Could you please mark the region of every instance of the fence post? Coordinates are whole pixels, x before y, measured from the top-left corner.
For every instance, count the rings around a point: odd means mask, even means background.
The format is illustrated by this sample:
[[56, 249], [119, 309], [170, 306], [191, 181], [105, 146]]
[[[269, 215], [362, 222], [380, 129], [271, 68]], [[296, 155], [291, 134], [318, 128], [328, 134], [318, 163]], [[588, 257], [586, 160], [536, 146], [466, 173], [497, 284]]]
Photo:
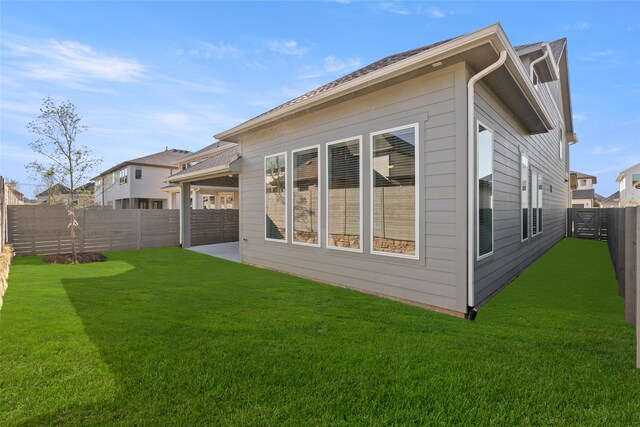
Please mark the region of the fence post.
[[142, 249], [142, 236], [141, 238], [142, 232], [142, 210], [140, 209], [136, 209], [137, 213], [136, 218], [136, 248], [138, 249]]
[[619, 295], [624, 297], [625, 293], [624, 272], [623, 270], [624, 266], [624, 247], [625, 249], [624, 240], [625, 236], [624, 231], [624, 217], [625, 209], [623, 208], [617, 210], [616, 215], [616, 262], [615, 264], [616, 276], [618, 280], [619, 290]]
[[636, 214], [636, 208], [628, 206], [625, 210], [625, 221], [624, 228], [627, 232], [625, 237], [624, 250], [624, 269], [623, 273], [625, 285], [625, 320], [634, 325], [636, 322], [635, 310], [637, 289], [636, 288], [636, 273], [637, 275], [636, 256], [637, 245], [636, 238], [637, 233]]

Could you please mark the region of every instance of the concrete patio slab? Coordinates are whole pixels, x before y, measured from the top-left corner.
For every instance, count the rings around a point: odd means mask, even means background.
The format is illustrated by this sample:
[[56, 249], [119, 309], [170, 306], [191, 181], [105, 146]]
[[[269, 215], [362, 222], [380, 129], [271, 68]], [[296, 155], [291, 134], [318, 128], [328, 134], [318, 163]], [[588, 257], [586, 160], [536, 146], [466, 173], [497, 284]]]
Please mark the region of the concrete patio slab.
[[224, 243], [194, 246], [186, 249], [196, 252], [232, 261], [236, 262], [240, 262], [239, 249], [239, 242], [231, 242], [227, 243]]

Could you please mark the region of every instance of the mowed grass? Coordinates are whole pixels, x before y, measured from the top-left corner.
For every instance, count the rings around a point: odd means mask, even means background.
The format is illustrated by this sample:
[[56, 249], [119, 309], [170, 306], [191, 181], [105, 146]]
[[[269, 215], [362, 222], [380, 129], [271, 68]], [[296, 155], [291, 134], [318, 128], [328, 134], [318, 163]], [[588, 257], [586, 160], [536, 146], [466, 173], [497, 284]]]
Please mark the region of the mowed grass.
[[283, 274], [224, 261], [177, 248], [108, 253], [108, 262], [85, 265], [44, 265], [39, 257], [17, 257], [11, 270], [10, 285], [0, 317], [0, 425], [343, 425], [640, 425], [640, 372], [636, 370], [634, 329], [623, 321], [623, 308], [605, 242], [565, 239], [479, 311], [477, 320], [472, 322], [379, 298]]

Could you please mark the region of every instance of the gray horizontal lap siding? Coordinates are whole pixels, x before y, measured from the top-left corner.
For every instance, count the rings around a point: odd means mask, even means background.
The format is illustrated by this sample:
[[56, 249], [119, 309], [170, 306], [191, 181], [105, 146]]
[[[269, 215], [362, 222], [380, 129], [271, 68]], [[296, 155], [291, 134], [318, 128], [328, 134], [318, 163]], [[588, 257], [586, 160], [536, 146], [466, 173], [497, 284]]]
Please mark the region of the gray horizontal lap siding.
[[[565, 181], [565, 160], [559, 157], [558, 138], [559, 132], [557, 128], [539, 135], [528, 135], [518, 121], [490, 91], [485, 85], [480, 84], [476, 86], [476, 101], [475, 110], [476, 118], [492, 129], [494, 133], [494, 250], [492, 255], [475, 263], [475, 293], [476, 305], [481, 305], [507, 284], [533, 262], [564, 237], [568, 190], [568, 185]], [[529, 239], [521, 243], [520, 158], [522, 148], [529, 159], [530, 171], [538, 173], [543, 179], [543, 232], [533, 237], [529, 234]], [[561, 120], [553, 106], [549, 104], [555, 97], [541, 87], [543, 98], [556, 123]], [[559, 90], [558, 84], [552, 84], [551, 90]], [[550, 193], [550, 185], [554, 189]]]
[[[421, 76], [243, 136], [240, 141], [242, 154], [241, 203], [241, 257], [244, 262], [336, 284], [461, 312], [465, 312], [464, 224], [456, 213], [459, 206], [458, 196], [464, 194], [456, 168], [465, 167], [458, 159], [467, 154], [455, 147], [465, 144], [455, 126], [465, 120], [458, 99], [465, 87], [465, 68], [459, 65]], [[370, 254], [370, 194], [369, 155], [370, 133], [419, 122], [420, 153], [419, 222], [420, 247], [418, 261]], [[320, 144], [321, 191], [321, 248], [292, 245], [291, 217], [287, 224], [288, 243], [271, 242], [264, 239], [264, 156], [285, 151], [289, 154], [287, 169], [288, 211], [291, 216], [291, 150]], [[326, 248], [326, 143], [362, 135], [363, 154], [362, 169], [363, 223], [362, 254]]]

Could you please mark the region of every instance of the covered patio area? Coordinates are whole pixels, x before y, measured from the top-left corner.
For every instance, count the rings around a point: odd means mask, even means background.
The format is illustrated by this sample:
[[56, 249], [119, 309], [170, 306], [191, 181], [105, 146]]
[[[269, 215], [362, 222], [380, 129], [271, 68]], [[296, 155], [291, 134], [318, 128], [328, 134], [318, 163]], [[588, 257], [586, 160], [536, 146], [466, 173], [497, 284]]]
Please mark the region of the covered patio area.
[[190, 165], [167, 179], [168, 185], [165, 190], [176, 195], [177, 206], [180, 210], [180, 240], [183, 248], [189, 248], [193, 246], [210, 245], [236, 242], [235, 246], [228, 246], [223, 249], [225, 253], [235, 251], [235, 258], [239, 259], [239, 251], [237, 243], [239, 239], [239, 156], [237, 146], [232, 146], [219, 149], [209, 157]]

